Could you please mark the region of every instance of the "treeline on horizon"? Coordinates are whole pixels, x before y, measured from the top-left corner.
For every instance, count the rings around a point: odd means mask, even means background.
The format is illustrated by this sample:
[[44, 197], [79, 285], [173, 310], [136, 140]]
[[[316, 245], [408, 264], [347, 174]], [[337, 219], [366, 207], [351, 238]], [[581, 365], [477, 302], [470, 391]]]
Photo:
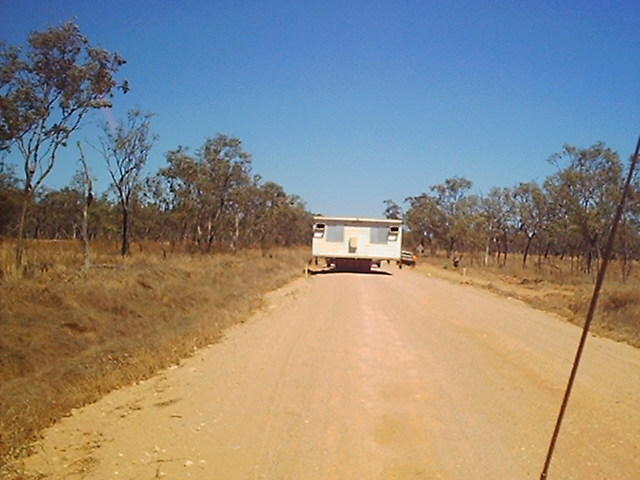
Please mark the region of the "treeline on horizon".
[[[92, 163], [87, 162], [83, 145], [71, 143], [89, 111], [110, 108], [113, 95], [129, 93], [129, 82], [115, 79], [125, 60], [118, 54], [91, 45], [75, 23], [68, 22], [29, 35], [26, 47], [0, 44], [0, 236], [16, 238], [16, 267], [20, 270], [25, 239], [84, 239], [86, 253], [89, 239], [120, 240], [122, 255], [129, 254], [131, 239], [163, 241], [186, 250], [207, 252], [252, 247], [267, 248], [309, 243], [312, 218], [301, 198], [251, 172], [251, 155], [243, 150], [241, 140], [220, 133], [208, 139], [194, 152], [183, 146], [166, 153], [166, 164], [150, 176], [144, 173], [154, 141], [152, 114], [134, 109], [115, 125], [104, 124], [91, 150]], [[452, 177], [420, 194], [406, 198], [407, 212], [392, 200], [386, 200], [385, 216], [404, 219], [409, 245], [431, 251], [444, 250], [448, 255], [461, 254], [486, 265], [491, 257], [504, 264], [510, 253], [523, 253], [523, 268], [533, 253], [539, 262], [550, 256], [571, 257], [588, 273], [600, 257], [623, 184], [624, 166], [617, 153], [600, 142], [584, 149], [568, 145], [549, 159], [558, 169], [541, 184], [529, 181], [510, 188], [494, 187], [485, 196], [470, 194], [472, 183], [465, 177]], [[640, 182], [636, 175], [613, 252], [628, 276], [633, 260], [640, 258]], [[78, 148], [78, 169], [69, 186], [58, 190], [45, 188], [45, 180], [55, 166], [60, 148]], [[110, 188], [98, 196], [93, 190], [92, 172], [94, 158], [106, 165], [111, 178]], [[9, 150], [17, 152], [18, 166], [2, 162]]]
[[[403, 218], [409, 231], [408, 240], [414, 248], [430, 251], [443, 250], [449, 255], [466, 255], [474, 262], [485, 266], [491, 259], [504, 266], [510, 253], [522, 253], [522, 267], [526, 268], [532, 254], [536, 254], [536, 266], [550, 258], [571, 258], [576, 271], [592, 272], [596, 263], [600, 260], [622, 192], [627, 171], [617, 152], [600, 142], [586, 148], [565, 145], [561, 152], [552, 155], [549, 160], [556, 168], [556, 172], [548, 177], [540, 184], [533, 182], [520, 183], [513, 187], [494, 187], [485, 195], [469, 194], [473, 183], [465, 177], [448, 178], [441, 184], [431, 186], [428, 191], [405, 199], [408, 208], [405, 213], [394, 200], [385, 200], [387, 218]], [[614, 247], [613, 256], [622, 263], [623, 280], [628, 278], [634, 261], [640, 259], [640, 175], [636, 174], [631, 186]]]
[[[240, 139], [221, 134], [209, 138], [193, 153], [181, 146], [166, 154], [166, 165], [151, 175], [144, 175], [151, 149], [158, 137], [152, 133], [152, 114], [133, 109], [116, 126], [104, 123], [91, 151], [92, 162], [87, 162], [84, 146], [77, 142], [78, 169], [69, 186], [58, 190], [45, 187], [45, 180], [56, 164], [60, 149], [76, 147], [71, 142], [89, 111], [111, 107], [113, 95], [130, 91], [129, 81], [116, 81], [116, 75], [126, 62], [120, 55], [91, 45], [74, 21], [29, 34], [26, 47], [0, 44], [0, 236], [16, 238], [16, 267], [20, 272], [26, 239], [84, 239], [86, 254], [89, 240], [102, 239], [121, 241], [121, 255], [129, 254], [131, 240], [164, 240], [192, 251], [235, 250], [239, 248], [285, 246], [307, 242], [312, 219], [300, 197], [289, 194], [277, 183], [266, 181], [252, 171], [250, 154], [244, 151]], [[107, 166], [111, 181], [109, 189], [98, 195], [93, 190], [93, 172], [96, 158]], [[17, 151], [18, 165], [6, 163], [8, 151]], [[16, 171], [24, 172], [20, 179]]]
[[[168, 152], [165, 165], [154, 174], [139, 177], [122, 199], [115, 182], [101, 195], [89, 194], [83, 179], [82, 171], [78, 171], [68, 186], [60, 189], [42, 188], [37, 191], [29, 208], [24, 230], [26, 239], [81, 239], [83, 209], [89, 199], [87, 228], [89, 240], [138, 241], [147, 240], [170, 242], [173, 246], [191, 251], [236, 250], [240, 248], [284, 246], [308, 243], [312, 220], [303, 200], [297, 195], [287, 194], [281, 186], [251, 173], [251, 156], [243, 151], [239, 139], [220, 134], [204, 143], [193, 155], [184, 147]], [[16, 237], [24, 191], [24, 180], [18, 179], [12, 166], [5, 164], [0, 177], [0, 236]], [[128, 229], [127, 240], [123, 239], [123, 228]], [[129, 216], [125, 227], [122, 214]], [[128, 244], [123, 252], [127, 253], [130, 248]]]

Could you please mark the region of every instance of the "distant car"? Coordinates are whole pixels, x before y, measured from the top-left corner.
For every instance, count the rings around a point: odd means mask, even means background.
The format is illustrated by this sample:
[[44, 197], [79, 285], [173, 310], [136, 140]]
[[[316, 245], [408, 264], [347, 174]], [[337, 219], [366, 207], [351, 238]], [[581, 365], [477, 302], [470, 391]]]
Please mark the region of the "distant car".
[[401, 254], [401, 264], [402, 264], [410, 266], [415, 266], [416, 262], [416, 257], [413, 252], [409, 251], [402, 251]]

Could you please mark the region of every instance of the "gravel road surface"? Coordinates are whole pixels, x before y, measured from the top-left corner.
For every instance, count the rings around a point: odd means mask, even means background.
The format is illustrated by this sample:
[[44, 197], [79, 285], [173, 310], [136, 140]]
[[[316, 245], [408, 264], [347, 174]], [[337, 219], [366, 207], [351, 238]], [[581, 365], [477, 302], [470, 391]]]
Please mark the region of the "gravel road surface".
[[[245, 323], [229, 331], [223, 341], [142, 383], [116, 391], [96, 403], [78, 410], [49, 429], [26, 461], [27, 472], [55, 479], [404, 479], [538, 479], [580, 333], [579, 328], [518, 302], [464, 285], [452, 284], [405, 269], [369, 274], [331, 273], [300, 279], [271, 294], [267, 306]], [[548, 479], [640, 479], [640, 350], [593, 336], [588, 342]]]

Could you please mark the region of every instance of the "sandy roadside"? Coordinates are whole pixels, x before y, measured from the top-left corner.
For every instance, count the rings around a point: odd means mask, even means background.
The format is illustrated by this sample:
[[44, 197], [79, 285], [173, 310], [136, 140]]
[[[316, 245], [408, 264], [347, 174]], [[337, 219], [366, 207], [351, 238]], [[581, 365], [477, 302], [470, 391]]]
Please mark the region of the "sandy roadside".
[[[537, 479], [577, 342], [579, 329], [518, 302], [462, 285], [456, 285], [405, 270], [388, 269], [393, 275], [323, 274], [296, 281], [272, 294], [267, 307], [246, 323], [229, 331], [224, 341], [142, 383], [116, 391], [96, 403], [78, 410], [45, 432], [24, 465], [28, 473], [48, 478], [125, 479], [354, 479], [420, 478], [465, 479]], [[601, 338], [590, 338], [551, 472], [551, 479], [633, 479], [640, 470], [640, 350]]]

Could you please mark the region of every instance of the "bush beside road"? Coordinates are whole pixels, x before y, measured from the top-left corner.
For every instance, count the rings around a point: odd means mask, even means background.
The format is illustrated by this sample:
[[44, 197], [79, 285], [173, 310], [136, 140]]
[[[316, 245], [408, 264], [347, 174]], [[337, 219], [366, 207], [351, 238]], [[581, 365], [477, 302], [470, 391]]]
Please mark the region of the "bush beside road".
[[272, 250], [267, 256], [258, 251], [244, 251], [238, 254], [194, 255], [181, 254], [166, 258], [156, 253], [136, 253], [135, 257], [122, 259], [102, 253], [97, 256], [101, 265], [82, 274], [72, 260], [82, 261], [77, 243], [64, 241], [65, 245], [46, 243], [31, 247], [31, 254], [39, 259], [39, 265], [56, 264], [55, 268], [37, 268], [39, 274], [17, 280], [5, 279], [0, 285], [0, 446], [0, 457], [15, 453], [42, 428], [69, 413], [72, 408], [94, 401], [111, 390], [147, 377], [160, 369], [177, 363], [198, 348], [218, 340], [226, 328], [245, 319], [262, 304], [262, 295], [301, 274], [307, 249]]

